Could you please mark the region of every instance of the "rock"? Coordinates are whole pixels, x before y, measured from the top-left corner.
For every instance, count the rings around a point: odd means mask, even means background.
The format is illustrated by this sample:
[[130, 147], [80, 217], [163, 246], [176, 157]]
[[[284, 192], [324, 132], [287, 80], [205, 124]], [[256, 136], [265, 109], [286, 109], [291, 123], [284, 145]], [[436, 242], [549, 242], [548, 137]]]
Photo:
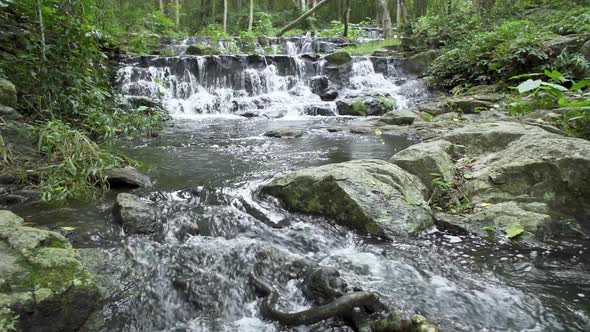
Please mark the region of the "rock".
[[339, 66], [349, 63], [353, 60], [349, 53], [341, 51], [339, 52], [332, 53], [324, 57], [325, 60], [330, 64], [331, 64]]
[[542, 136], [551, 134], [544, 130], [535, 126], [521, 124], [517, 122], [501, 121], [496, 122], [482, 123], [474, 123], [451, 131], [441, 136], [441, 139], [446, 140], [452, 143], [465, 146], [470, 154], [477, 154], [487, 152], [496, 152], [504, 149], [512, 142], [526, 135], [537, 135]]
[[332, 267], [323, 267], [312, 270], [308, 273], [304, 280], [303, 287], [303, 294], [309, 299], [321, 305], [331, 302], [335, 299], [346, 294], [347, 284], [340, 276], [338, 270]]
[[336, 103], [337, 110], [340, 115], [359, 116], [367, 116], [367, 109], [366, 104], [360, 99], [354, 102], [350, 101], [338, 100]]
[[127, 166], [123, 168], [117, 168], [111, 169], [106, 171], [106, 179], [111, 189], [126, 189], [133, 188], [146, 187], [151, 185], [151, 180], [146, 176], [138, 172], [133, 166]]
[[0, 104], [8, 107], [15, 108], [17, 107], [17, 98], [16, 89], [13, 83], [1, 77], [0, 78]]
[[419, 178], [406, 172], [396, 165], [380, 160], [356, 160], [347, 162], [327, 165], [302, 170], [276, 178], [262, 189], [262, 193], [277, 197], [289, 211], [324, 215], [334, 218], [336, 222], [364, 234], [382, 236], [415, 234], [431, 226], [432, 222], [431, 212], [424, 199], [426, 189]]
[[464, 173], [467, 179], [466, 188], [466, 193], [474, 203], [515, 201], [526, 202], [541, 202], [556, 210], [565, 213], [580, 213], [584, 215], [590, 215], [590, 185], [590, 142], [582, 139], [568, 138], [548, 133], [539, 135], [530, 134], [514, 140], [506, 145], [505, 149], [497, 152], [482, 156], [468, 165], [469, 172]]
[[127, 96], [126, 98], [129, 103], [133, 109], [136, 109], [143, 106], [143, 107], [161, 109], [163, 108], [159, 99], [153, 99], [149, 97], [141, 96]]
[[5, 121], [23, 121], [23, 118], [21, 114], [11, 107], [2, 105], [0, 103], [0, 118], [4, 120]]
[[113, 210], [113, 214], [116, 221], [123, 226], [128, 234], [150, 234], [156, 231], [156, 210], [147, 202], [134, 195], [126, 193], [120, 193], [117, 196]]
[[387, 113], [380, 119], [379, 118], [378, 124], [385, 125], [409, 125], [413, 124], [415, 120], [420, 120], [420, 116], [414, 112], [406, 109], [398, 110], [391, 111]]
[[303, 136], [305, 132], [304, 130], [298, 129], [286, 128], [282, 128], [280, 129], [276, 129], [268, 131], [264, 133], [264, 136], [268, 137], [279, 138], [298, 138]]
[[204, 44], [197, 44], [189, 46], [185, 52], [186, 55], [218, 55], [220, 54], [219, 50]]
[[420, 76], [424, 76], [424, 74], [430, 65], [438, 56], [438, 51], [434, 49], [419, 53], [418, 53], [410, 57], [403, 62], [402, 68], [407, 72], [414, 75]]
[[324, 76], [314, 76], [309, 81], [309, 86], [313, 93], [319, 96], [324, 101], [331, 101], [335, 100], [338, 96], [338, 92], [330, 87], [329, 81], [328, 77]]
[[529, 241], [535, 238], [539, 240], [564, 236], [578, 236], [581, 232], [577, 224], [569, 218], [554, 212], [545, 203], [528, 203], [505, 202], [497, 204], [487, 205], [476, 208], [473, 214], [464, 216], [452, 216], [441, 213], [436, 213], [437, 223], [441, 227], [456, 231], [473, 233], [483, 237], [493, 234], [506, 237], [507, 232], [510, 227], [519, 226], [523, 228], [524, 232], [513, 239]]
[[310, 106], [306, 106], [304, 112], [304, 114], [314, 116], [335, 116], [337, 115], [330, 105], [320, 106], [316, 105], [312, 105]]
[[491, 109], [494, 107], [494, 103], [498, 101], [501, 95], [475, 95], [471, 96], [453, 97], [439, 101], [431, 102], [419, 105], [418, 106], [419, 111], [429, 113], [433, 115], [438, 115], [451, 112], [474, 113], [485, 110]]
[[23, 219], [8, 211], [0, 211], [0, 257], [2, 257], [0, 265], [0, 311], [6, 320], [6, 314], [15, 318], [16, 331], [77, 331], [96, 308], [100, 299], [100, 294], [92, 278], [79, 259], [78, 254], [64, 237], [57, 233], [23, 226]]
[[584, 34], [561, 35], [554, 37], [549, 38], [544, 42], [544, 46], [550, 50], [552, 55], [556, 56], [560, 54], [566, 50], [573, 51], [579, 50], [584, 44], [586, 42], [590, 40], [590, 33]]
[[359, 134], [375, 134], [375, 128], [371, 126], [352, 126], [354, 127], [350, 127], [349, 131], [350, 133]]
[[443, 179], [452, 180], [455, 176], [455, 166], [453, 161], [453, 157], [457, 157], [460, 153], [461, 148], [447, 141], [441, 140], [419, 143], [397, 153], [389, 160], [406, 171], [416, 176], [421, 179], [423, 184], [431, 191], [434, 187], [432, 183], [433, 174], [439, 174]]
[[14, 184], [18, 182], [18, 180], [19, 180], [17, 175], [8, 173], [3, 173], [5, 174], [0, 174], [0, 185], [5, 185]]

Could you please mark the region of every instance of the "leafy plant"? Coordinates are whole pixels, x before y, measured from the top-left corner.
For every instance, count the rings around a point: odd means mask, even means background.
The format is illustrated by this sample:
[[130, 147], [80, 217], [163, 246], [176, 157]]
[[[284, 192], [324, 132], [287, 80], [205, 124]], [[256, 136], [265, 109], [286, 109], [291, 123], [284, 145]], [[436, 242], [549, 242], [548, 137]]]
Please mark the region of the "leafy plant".
[[342, 51], [349, 53], [352, 56], [364, 56], [373, 54], [376, 51], [381, 49], [385, 47], [399, 46], [400, 43], [399, 39], [389, 39], [391, 40], [378, 41], [366, 43], [362, 43], [342, 48]]
[[458, 214], [467, 212], [472, 210], [473, 206], [470, 200], [464, 193], [459, 182], [452, 179], [448, 179], [438, 173], [432, 173], [432, 183], [434, 188], [428, 202], [434, 208], [440, 210]]
[[509, 227], [505, 229], [507, 237], [511, 239], [516, 237], [524, 232], [524, 230], [522, 226], [517, 224]]
[[395, 108], [397, 103], [395, 98], [391, 96], [387, 97], [381, 96], [378, 100], [380, 108], [387, 111], [391, 110]]
[[358, 99], [352, 104], [353, 112], [356, 114], [366, 116], [367, 114], [366, 110], [367, 110], [366, 104], [365, 103], [362, 99]]

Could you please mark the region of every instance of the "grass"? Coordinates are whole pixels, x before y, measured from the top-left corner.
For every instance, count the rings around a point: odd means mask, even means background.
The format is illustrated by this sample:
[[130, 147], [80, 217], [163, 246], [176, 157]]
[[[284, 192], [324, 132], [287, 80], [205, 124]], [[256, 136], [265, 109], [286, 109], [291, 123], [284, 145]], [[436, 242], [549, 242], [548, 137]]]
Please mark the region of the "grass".
[[376, 51], [382, 48], [390, 46], [397, 46], [401, 45], [400, 39], [391, 39], [389, 40], [380, 41], [358, 44], [353, 46], [349, 46], [342, 49], [344, 51], [348, 53], [352, 56], [363, 56], [370, 55]]

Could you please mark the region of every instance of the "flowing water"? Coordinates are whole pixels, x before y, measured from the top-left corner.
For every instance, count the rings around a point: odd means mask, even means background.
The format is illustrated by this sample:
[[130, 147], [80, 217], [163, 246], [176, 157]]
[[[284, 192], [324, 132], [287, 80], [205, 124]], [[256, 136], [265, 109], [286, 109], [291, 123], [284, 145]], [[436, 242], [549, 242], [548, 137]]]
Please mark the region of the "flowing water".
[[[112, 291], [103, 311], [102, 331], [277, 331], [290, 330], [260, 318], [255, 292], [248, 282], [251, 271], [269, 280], [279, 291], [284, 310], [296, 311], [311, 307], [299, 288], [301, 280], [297, 273], [302, 264], [335, 267], [351, 287], [377, 292], [386, 305], [411, 313], [421, 313], [439, 324], [444, 331], [589, 331], [590, 263], [587, 243], [574, 243], [554, 249], [513, 248], [472, 236], [454, 236], [434, 228], [417, 238], [386, 242], [360, 236], [321, 217], [289, 213], [270, 198], [259, 196], [259, 187], [279, 174], [302, 168], [357, 159], [388, 159], [396, 152], [416, 142], [397, 135], [357, 135], [335, 130], [362, 121], [344, 117], [313, 117], [303, 115], [306, 106], [324, 103], [309, 89], [309, 78], [325, 74], [321, 60], [309, 61], [299, 57], [214, 57], [138, 58], [127, 61], [119, 70], [119, 85], [126, 94], [160, 99], [174, 118], [157, 139], [136, 139], [121, 142], [120, 148], [149, 167], [148, 173], [155, 181], [154, 186], [135, 192], [156, 204], [159, 228], [154, 236], [127, 236], [111, 219], [112, 196], [90, 204], [56, 209], [19, 211], [31, 222], [57, 229], [63, 226], [77, 227], [67, 235], [77, 247], [100, 247], [104, 261], [93, 260], [113, 289], [122, 288], [126, 291]], [[341, 96], [392, 94], [401, 105], [410, 105], [426, 94], [418, 81], [407, 78], [395, 63], [382, 63], [370, 58], [355, 58], [351, 76], [341, 90]], [[267, 138], [262, 133], [277, 128], [304, 129], [305, 136], [292, 139]], [[291, 329], [298, 331], [337, 330], [338, 322], [324, 322], [314, 326]], [[260, 110], [259, 117], [247, 118], [237, 116], [241, 111]], [[261, 106], [256, 106], [256, 100], [266, 100]]]

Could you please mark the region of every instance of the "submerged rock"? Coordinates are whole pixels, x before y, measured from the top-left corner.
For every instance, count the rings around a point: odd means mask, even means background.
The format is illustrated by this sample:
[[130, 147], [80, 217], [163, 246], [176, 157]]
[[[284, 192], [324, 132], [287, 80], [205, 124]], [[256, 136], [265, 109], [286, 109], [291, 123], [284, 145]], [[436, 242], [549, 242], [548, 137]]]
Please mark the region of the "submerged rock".
[[18, 331], [77, 331], [97, 306], [100, 299], [99, 291], [90, 275], [78, 258], [78, 254], [66, 239], [58, 233], [23, 226], [23, 219], [8, 211], [0, 211], [0, 324], [14, 319]]
[[150, 234], [156, 231], [156, 210], [147, 202], [134, 195], [126, 193], [121, 193], [117, 195], [115, 204], [113, 208], [113, 214], [116, 221], [124, 227], [127, 233], [132, 234]]
[[305, 131], [300, 129], [280, 128], [282, 129], [276, 129], [268, 131], [264, 133], [264, 136], [276, 138], [296, 138], [301, 137], [304, 135]]
[[305, 169], [277, 178], [263, 188], [262, 192], [276, 197], [291, 211], [326, 215], [334, 218], [338, 223], [365, 234], [382, 236], [415, 234], [432, 225], [432, 216], [424, 198], [426, 189], [418, 178], [406, 172], [397, 166], [382, 160], [356, 160], [347, 162]]
[[150, 178], [138, 172], [133, 166], [127, 166], [123, 168], [117, 168], [111, 169], [106, 172], [106, 179], [111, 189], [122, 189], [133, 188], [146, 187], [151, 185], [151, 181]]

